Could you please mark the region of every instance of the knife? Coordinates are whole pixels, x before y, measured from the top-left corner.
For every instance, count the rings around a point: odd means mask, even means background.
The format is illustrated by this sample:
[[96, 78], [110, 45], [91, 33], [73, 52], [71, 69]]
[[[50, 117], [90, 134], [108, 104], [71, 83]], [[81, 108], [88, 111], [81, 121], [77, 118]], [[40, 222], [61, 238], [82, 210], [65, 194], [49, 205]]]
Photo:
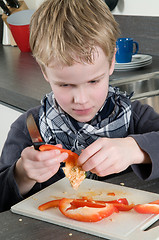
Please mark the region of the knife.
[[0, 0], [0, 6], [3, 10], [5, 15], [6, 14], [8, 17], [11, 13], [9, 9], [6, 5], [3, 0]]
[[34, 148], [38, 151], [40, 146], [45, 144], [45, 143], [42, 139], [39, 131], [33, 116], [32, 114], [29, 114], [27, 118], [27, 127], [31, 138], [33, 143]]
[[10, 6], [12, 8], [19, 8], [20, 7], [20, 3], [16, 0], [6, 0], [6, 1], [9, 7]]

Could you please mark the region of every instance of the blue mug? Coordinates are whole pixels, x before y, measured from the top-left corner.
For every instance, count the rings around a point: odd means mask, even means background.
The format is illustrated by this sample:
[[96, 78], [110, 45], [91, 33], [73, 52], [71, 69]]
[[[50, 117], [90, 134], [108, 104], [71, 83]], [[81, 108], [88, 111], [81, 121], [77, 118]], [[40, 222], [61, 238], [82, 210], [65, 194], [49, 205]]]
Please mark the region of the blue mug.
[[139, 48], [139, 44], [131, 38], [119, 38], [116, 42], [116, 49], [117, 47], [116, 56], [116, 62], [119, 63], [126, 63], [131, 62], [132, 59], [132, 55], [134, 55], [138, 53]]

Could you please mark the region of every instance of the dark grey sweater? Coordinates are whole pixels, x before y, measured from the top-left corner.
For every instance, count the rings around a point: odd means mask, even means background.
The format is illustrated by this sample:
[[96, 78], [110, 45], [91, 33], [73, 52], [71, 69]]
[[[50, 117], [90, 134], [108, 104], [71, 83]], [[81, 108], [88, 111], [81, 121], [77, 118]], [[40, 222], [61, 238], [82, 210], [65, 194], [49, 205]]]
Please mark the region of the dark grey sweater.
[[[27, 117], [30, 112], [32, 113], [35, 119], [38, 126], [39, 126], [39, 110], [40, 106], [39, 106], [21, 115], [12, 125], [5, 143], [0, 160], [0, 212], [7, 210], [13, 205], [27, 197], [37, 192], [64, 177], [64, 174], [61, 168], [59, 170], [54, 176], [47, 181], [42, 183], [36, 183], [29, 193], [25, 196], [21, 196], [14, 178], [14, 169], [16, 161], [20, 158], [22, 150], [27, 147], [32, 145], [29, 133], [27, 129], [26, 122]], [[142, 149], [149, 154], [152, 164], [148, 164], [136, 165], [131, 166], [134, 172], [141, 178], [145, 180], [151, 180], [149, 179], [159, 178], [159, 116], [150, 106], [146, 105], [141, 105], [139, 101], [132, 102], [132, 112], [130, 125], [128, 135], [133, 137], [136, 141], [140, 147]], [[105, 178], [98, 178], [101, 180]]]

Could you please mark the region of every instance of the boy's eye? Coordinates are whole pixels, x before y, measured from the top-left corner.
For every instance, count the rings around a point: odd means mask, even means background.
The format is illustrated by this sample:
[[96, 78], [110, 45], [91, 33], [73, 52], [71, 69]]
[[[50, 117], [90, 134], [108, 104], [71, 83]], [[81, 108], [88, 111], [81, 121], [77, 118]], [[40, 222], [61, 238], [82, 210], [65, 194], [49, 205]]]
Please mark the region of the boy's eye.
[[88, 83], [92, 84], [95, 84], [99, 82], [99, 80], [93, 80]]
[[58, 86], [63, 87], [68, 87], [70, 85], [68, 84], [61, 84]]

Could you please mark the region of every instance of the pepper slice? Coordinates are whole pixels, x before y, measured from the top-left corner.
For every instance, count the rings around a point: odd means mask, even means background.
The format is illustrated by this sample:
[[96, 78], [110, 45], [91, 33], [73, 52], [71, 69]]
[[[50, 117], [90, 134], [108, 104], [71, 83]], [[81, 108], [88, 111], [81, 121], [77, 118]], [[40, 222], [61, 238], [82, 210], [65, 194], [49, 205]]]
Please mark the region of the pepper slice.
[[96, 222], [101, 220], [109, 216], [115, 212], [116, 212], [116, 209], [113, 204], [107, 204], [103, 207], [88, 207], [86, 206], [73, 209], [69, 208], [71, 207], [71, 202], [74, 200], [72, 199], [63, 198], [60, 202], [59, 204], [59, 208], [62, 214], [69, 218], [79, 221], [88, 222]]
[[57, 146], [49, 144], [43, 144], [45, 145], [41, 145], [39, 148], [40, 151], [44, 151], [55, 150], [60, 150], [61, 153], [65, 152], [68, 153], [69, 157], [68, 155], [67, 161], [70, 156], [72, 161], [72, 159], [77, 160], [78, 158], [78, 154], [77, 154], [74, 152], [73, 152], [70, 150], [65, 149], [57, 147]]
[[66, 149], [60, 148], [54, 145], [48, 144], [43, 144], [45, 145], [41, 145], [39, 148], [40, 151], [59, 150], [62, 154], [64, 152], [68, 153], [68, 156], [66, 160], [65, 161], [65, 167], [63, 167], [63, 172], [64, 170], [65, 175], [69, 180], [73, 188], [76, 190], [85, 178], [86, 177], [85, 170], [84, 172], [80, 166], [77, 166], [77, 160], [79, 156], [76, 153]]
[[134, 208], [135, 205], [133, 204], [127, 205], [118, 203], [114, 203], [114, 205], [118, 210], [119, 211], [129, 211]]
[[[81, 207], [87, 206], [88, 207], [104, 207], [106, 203], [110, 203], [114, 205], [119, 211], [127, 211], [132, 209], [134, 205], [133, 204], [129, 205], [127, 200], [126, 198], [116, 199], [118, 200], [104, 201], [90, 199], [86, 197], [82, 197], [82, 199], [73, 199], [73, 200], [70, 204], [76, 208]], [[52, 208], [59, 207], [59, 203], [62, 198], [61, 199], [53, 200], [47, 202], [43, 204], [38, 207], [39, 210], [43, 211], [47, 209]]]
[[141, 204], [139, 204], [134, 206], [134, 210], [139, 213], [146, 214], [159, 214], [159, 201], [155, 201], [151, 203]]
[[56, 199], [58, 200], [52, 200], [43, 204], [38, 207], [39, 210], [42, 211], [46, 210], [46, 209], [59, 207], [59, 203], [61, 199]]
[[159, 200], [155, 200], [155, 201], [148, 203], [151, 204], [159, 204]]
[[74, 199], [71, 203], [70, 201], [71, 206], [73, 206], [77, 208], [82, 207], [86, 207], [84, 206], [89, 207], [101, 208], [106, 206], [106, 204], [104, 203], [98, 203], [95, 201], [89, 201], [81, 199]]
[[119, 198], [121, 199], [113, 200], [106, 201], [102, 200], [96, 200], [96, 202], [101, 203], [111, 203], [116, 204], [114, 203], [119, 204], [129, 205], [128, 200], [125, 198]]
[[77, 207], [75, 208], [87, 206], [88, 207], [103, 207], [107, 204], [106, 203], [112, 204], [116, 207], [118, 211], [129, 211], [136, 205], [132, 204], [129, 205], [127, 199], [123, 198], [124, 199], [120, 199], [109, 201], [88, 200], [90, 199], [87, 200], [83, 199], [74, 199], [71, 203], [70, 202], [71, 206]]

